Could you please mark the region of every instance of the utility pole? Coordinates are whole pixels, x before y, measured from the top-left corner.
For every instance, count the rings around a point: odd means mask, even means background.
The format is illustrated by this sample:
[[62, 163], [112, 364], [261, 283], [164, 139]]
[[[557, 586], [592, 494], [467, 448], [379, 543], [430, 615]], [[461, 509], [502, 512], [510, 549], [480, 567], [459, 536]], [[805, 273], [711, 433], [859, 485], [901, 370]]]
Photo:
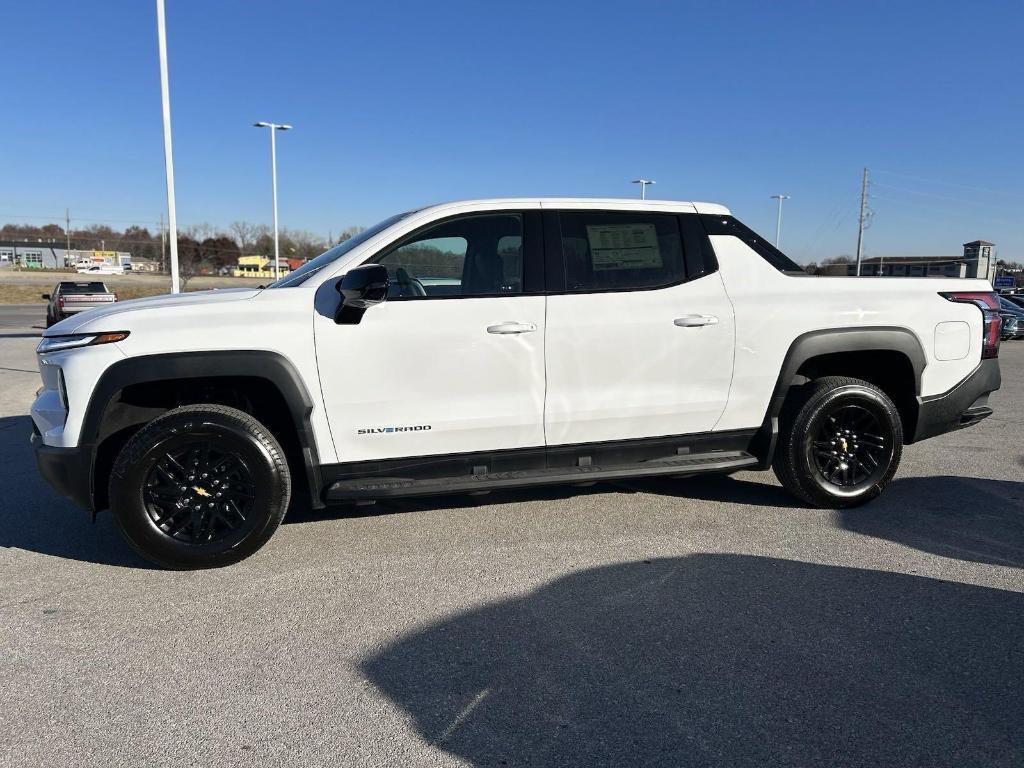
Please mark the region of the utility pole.
[[860, 208], [858, 236], [856, 256], [856, 276], [861, 276], [863, 249], [863, 239], [867, 214], [868, 184], [868, 168], [864, 167], [863, 173]]
[[158, 40], [161, 86], [165, 166], [167, 197], [171, 271], [171, 292], [176, 294], [180, 291], [178, 259], [176, 213], [175, 202], [170, 109], [164, 0], [156, 0], [158, 31]]
[[65, 266], [69, 266], [68, 261], [70, 253], [70, 220], [69, 209], [66, 207], [66, 225], [65, 229], [66, 237]]
[[777, 226], [776, 231], [775, 246], [778, 250], [780, 243], [781, 226], [782, 214], [782, 209], [783, 201], [791, 197], [787, 195], [778, 194], [770, 196], [772, 200], [777, 198], [778, 202]]

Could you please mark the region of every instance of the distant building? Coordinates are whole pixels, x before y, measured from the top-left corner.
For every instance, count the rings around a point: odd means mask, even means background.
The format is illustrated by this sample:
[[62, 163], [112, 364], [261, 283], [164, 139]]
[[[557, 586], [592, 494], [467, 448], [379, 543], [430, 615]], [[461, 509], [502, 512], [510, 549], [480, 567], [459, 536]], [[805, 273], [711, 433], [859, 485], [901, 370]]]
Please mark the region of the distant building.
[[29, 240], [0, 240], [0, 269], [22, 268], [27, 269], [48, 269], [67, 268], [68, 251], [60, 244], [55, 241]]
[[[239, 256], [237, 267], [233, 271], [234, 277], [275, 278], [274, 259], [260, 255]], [[281, 276], [288, 274], [291, 270], [287, 259], [280, 259], [280, 272]]]
[[995, 244], [984, 240], [977, 240], [963, 244], [964, 250], [964, 258], [968, 263], [968, 268], [969, 276], [991, 279], [996, 275], [996, 253]]
[[[996, 272], [995, 244], [986, 241], [978, 240], [963, 244], [964, 256], [885, 257], [873, 257], [861, 260], [861, 276], [930, 277], [973, 278], [992, 279]], [[856, 275], [856, 263], [843, 263], [823, 266], [821, 274], [844, 275]]]

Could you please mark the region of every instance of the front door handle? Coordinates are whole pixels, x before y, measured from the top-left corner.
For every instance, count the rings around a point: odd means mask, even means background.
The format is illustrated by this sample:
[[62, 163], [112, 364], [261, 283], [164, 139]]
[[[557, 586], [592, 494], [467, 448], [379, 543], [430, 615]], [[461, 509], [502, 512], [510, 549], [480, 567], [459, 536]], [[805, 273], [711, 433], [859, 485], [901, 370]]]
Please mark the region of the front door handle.
[[519, 334], [531, 332], [538, 330], [536, 324], [507, 321], [487, 327], [487, 332], [493, 334], [502, 335]]
[[680, 327], [698, 327], [718, 324], [719, 320], [717, 316], [693, 314], [694, 315], [687, 315], [674, 319], [674, 325]]

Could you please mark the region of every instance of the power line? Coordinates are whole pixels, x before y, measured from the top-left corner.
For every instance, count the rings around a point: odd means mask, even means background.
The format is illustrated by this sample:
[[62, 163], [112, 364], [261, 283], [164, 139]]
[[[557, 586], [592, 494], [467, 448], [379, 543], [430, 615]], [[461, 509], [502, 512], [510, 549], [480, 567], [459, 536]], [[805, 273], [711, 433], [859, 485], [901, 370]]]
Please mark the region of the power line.
[[884, 174], [917, 181], [955, 187], [975, 191], [1020, 198], [1024, 198], [1024, 194], [989, 188], [962, 184], [960, 183], [928, 178], [895, 172], [882, 169], [876, 169], [876, 173], [880, 173]]
[[894, 191], [923, 196], [962, 204], [988, 207], [992, 207], [992, 202], [974, 199], [959, 198], [921, 190], [917, 190], [888, 184], [880, 182], [873, 182], [873, 186], [888, 189]]

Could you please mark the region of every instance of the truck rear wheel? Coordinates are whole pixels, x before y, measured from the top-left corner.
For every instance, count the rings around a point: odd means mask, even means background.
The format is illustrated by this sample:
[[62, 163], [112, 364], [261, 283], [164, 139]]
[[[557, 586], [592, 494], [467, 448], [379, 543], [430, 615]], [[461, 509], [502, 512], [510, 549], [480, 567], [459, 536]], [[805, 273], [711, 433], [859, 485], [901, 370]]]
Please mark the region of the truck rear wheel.
[[178, 407], [153, 420], [131, 438], [118, 455], [109, 480], [109, 504], [127, 541], [140, 555], [161, 566], [174, 569], [194, 569], [222, 566], [237, 562], [259, 550], [276, 530], [286, 511], [290, 496], [290, 476], [284, 453], [274, 436], [258, 421], [242, 411], [217, 404]]
[[903, 434], [899, 413], [891, 400], [883, 391], [866, 381], [843, 377], [826, 377], [807, 384], [784, 411], [779, 442], [773, 462], [773, 468], [782, 485], [800, 499], [817, 507], [842, 508], [857, 506], [877, 497], [894, 476], [902, 454]]

